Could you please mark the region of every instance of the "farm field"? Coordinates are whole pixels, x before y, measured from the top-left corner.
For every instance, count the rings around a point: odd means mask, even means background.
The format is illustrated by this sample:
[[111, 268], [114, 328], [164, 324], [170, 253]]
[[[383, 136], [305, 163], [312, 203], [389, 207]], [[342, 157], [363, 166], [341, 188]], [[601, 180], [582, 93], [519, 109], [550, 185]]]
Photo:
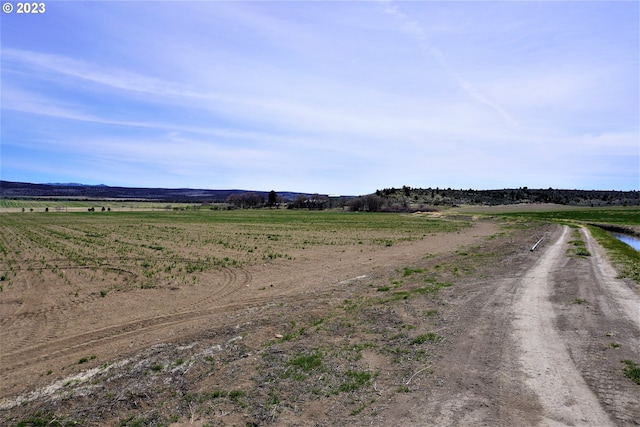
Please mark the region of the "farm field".
[[[317, 285], [332, 285], [350, 278], [353, 262], [372, 264], [383, 254], [398, 252], [407, 242], [422, 241], [436, 233], [454, 233], [472, 225], [467, 221], [442, 221], [423, 216], [288, 211], [284, 210], [193, 212], [85, 212], [81, 213], [33, 212], [0, 215], [0, 302], [2, 309], [0, 339], [2, 345], [2, 396], [15, 392], [50, 371], [63, 375], [56, 362], [96, 355], [94, 363], [102, 363], [121, 353], [123, 342], [130, 353], [163, 340], [167, 326], [188, 324], [191, 318], [206, 319], [219, 311], [228, 313], [235, 306], [273, 304], [285, 298], [326, 291]], [[441, 248], [433, 247], [436, 252], [456, 244], [455, 238]]]
[[[565, 271], [586, 273], [579, 284], [563, 277], [561, 292], [550, 295], [553, 302], [572, 317], [558, 326], [574, 355], [586, 353], [575, 364], [604, 409], [592, 415], [619, 425], [640, 420], [640, 412], [629, 403], [639, 387], [626, 375], [640, 359], [633, 325], [610, 323], [594, 324], [588, 350], [580, 347], [582, 341], [563, 334], [598, 311], [590, 284], [614, 279], [589, 276], [591, 259], [565, 253], [568, 237], [561, 226], [530, 218], [490, 219], [452, 212], [450, 216], [423, 214], [371, 214], [329, 211], [256, 210], [202, 211], [134, 212], [25, 212], [0, 214], [0, 423], [11, 425], [59, 422], [64, 425], [331, 425], [369, 425], [477, 423], [512, 424], [523, 419], [534, 424], [549, 415], [544, 392], [524, 387], [528, 373], [518, 371], [519, 345], [508, 324], [518, 325], [514, 312], [527, 272], [538, 265], [543, 252], [556, 277]], [[586, 233], [585, 244], [603, 265], [607, 261]], [[537, 253], [528, 250], [542, 235], [547, 237]], [[586, 375], [596, 365], [607, 372]], [[603, 346], [595, 361], [590, 353]]]
[[468, 214], [497, 215], [518, 218], [534, 218], [548, 220], [572, 220], [619, 224], [637, 225], [640, 220], [640, 208], [635, 206], [631, 207], [615, 206], [617, 207], [583, 207], [546, 203], [548, 204], [531, 204], [524, 203], [520, 204], [487, 206], [468, 205], [450, 209], [450, 211], [462, 214]]
[[567, 206], [559, 208], [554, 204], [545, 209], [541, 208], [528, 209], [526, 207], [520, 207], [520, 211], [514, 209], [501, 211], [499, 207], [497, 209], [500, 215], [509, 216], [516, 218], [526, 218], [550, 221], [576, 221], [586, 223], [615, 224], [619, 225], [640, 226], [640, 208], [636, 207], [589, 208], [579, 208]]
[[0, 213], [9, 213], [26, 212], [30, 213], [55, 212], [85, 212], [90, 208], [100, 212], [103, 207], [111, 211], [120, 211], [131, 212], [133, 211], [180, 210], [190, 209], [195, 210], [200, 208], [200, 205], [195, 205], [192, 203], [162, 203], [145, 201], [117, 199], [107, 200], [68, 200], [62, 201], [54, 199], [48, 200], [41, 198], [36, 200], [28, 199], [12, 199], [0, 198]]

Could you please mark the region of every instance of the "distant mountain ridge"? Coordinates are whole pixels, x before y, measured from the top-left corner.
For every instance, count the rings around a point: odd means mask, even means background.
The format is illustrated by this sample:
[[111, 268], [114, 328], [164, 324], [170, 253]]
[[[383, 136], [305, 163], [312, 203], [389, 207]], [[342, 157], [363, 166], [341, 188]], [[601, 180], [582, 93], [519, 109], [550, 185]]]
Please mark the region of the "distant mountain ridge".
[[[7, 198], [35, 198], [80, 199], [126, 199], [165, 202], [225, 202], [231, 195], [247, 193], [255, 193], [265, 198], [268, 198], [269, 191], [255, 191], [235, 189], [227, 190], [194, 189], [188, 188], [143, 188], [108, 186], [103, 184], [97, 185], [88, 185], [76, 183], [62, 183], [40, 184], [8, 181], [0, 180], [0, 197]], [[286, 201], [293, 200], [300, 196], [309, 196], [311, 193], [303, 193], [284, 191], [276, 193]]]
[[[592, 190], [535, 189], [523, 188], [489, 190], [424, 188], [411, 188], [406, 186], [401, 188], [389, 188], [378, 190], [373, 194], [354, 198], [353, 196], [340, 196], [341, 199], [355, 201], [372, 196], [380, 198], [387, 209], [403, 211], [414, 206], [450, 206], [463, 204], [482, 205], [531, 203], [551, 203], [578, 206], [640, 206], [640, 191]], [[0, 198], [20, 198], [64, 200], [131, 200], [174, 203], [206, 203], [234, 201], [243, 206], [242, 197], [256, 195], [263, 200], [268, 200], [269, 192], [237, 189], [221, 190], [182, 188], [144, 188], [68, 183], [38, 184], [0, 180]], [[286, 203], [294, 202], [306, 199], [315, 201], [335, 198], [324, 194], [303, 193], [275, 190], [280, 200]], [[302, 203], [303, 208], [309, 204]]]
[[[46, 183], [43, 185], [60, 186], [87, 186], [87, 184], [77, 183]], [[96, 186], [104, 186], [104, 184], [100, 184]]]

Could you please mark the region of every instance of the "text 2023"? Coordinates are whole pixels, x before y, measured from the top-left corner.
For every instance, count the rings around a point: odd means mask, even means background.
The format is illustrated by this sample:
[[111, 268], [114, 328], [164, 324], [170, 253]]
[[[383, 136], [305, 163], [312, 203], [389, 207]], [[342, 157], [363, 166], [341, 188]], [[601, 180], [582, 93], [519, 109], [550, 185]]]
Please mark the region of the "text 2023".
[[44, 2], [38, 3], [32, 2], [34, 3], [17, 3], [17, 8], [16, 13], [20, 14], [22, 13], [27, 14], [31, 13], [32, 14], [39, 14], [44, 13], [46, 9], [46, 6]]

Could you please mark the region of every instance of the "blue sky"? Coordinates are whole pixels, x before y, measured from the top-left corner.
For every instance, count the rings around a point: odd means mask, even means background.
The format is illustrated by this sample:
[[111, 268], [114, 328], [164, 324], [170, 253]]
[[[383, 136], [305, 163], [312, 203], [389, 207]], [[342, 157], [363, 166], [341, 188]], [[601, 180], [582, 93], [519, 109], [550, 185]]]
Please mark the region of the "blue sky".
[[1, 14], [1, 179], [30, 182], [77, 182], [108, 185], [293, 191], [356, 195], [394, 186], [492, 189], [521, 187], [635, 190], [640, 187], [639, 5], [637, 1], [442, 1], [275, 2], [47, 1], [45, 14]]

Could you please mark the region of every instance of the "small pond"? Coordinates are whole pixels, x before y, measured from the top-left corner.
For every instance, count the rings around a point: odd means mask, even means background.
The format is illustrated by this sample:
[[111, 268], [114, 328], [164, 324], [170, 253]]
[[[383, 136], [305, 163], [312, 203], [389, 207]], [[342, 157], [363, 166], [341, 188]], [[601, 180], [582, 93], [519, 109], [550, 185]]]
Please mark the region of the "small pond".
[[637, 250], [640, 251], [640, 238], [638, 237], [620, 233], [612, 232], [611, 233], [612, 235], [618, 239], [632, 247]]

